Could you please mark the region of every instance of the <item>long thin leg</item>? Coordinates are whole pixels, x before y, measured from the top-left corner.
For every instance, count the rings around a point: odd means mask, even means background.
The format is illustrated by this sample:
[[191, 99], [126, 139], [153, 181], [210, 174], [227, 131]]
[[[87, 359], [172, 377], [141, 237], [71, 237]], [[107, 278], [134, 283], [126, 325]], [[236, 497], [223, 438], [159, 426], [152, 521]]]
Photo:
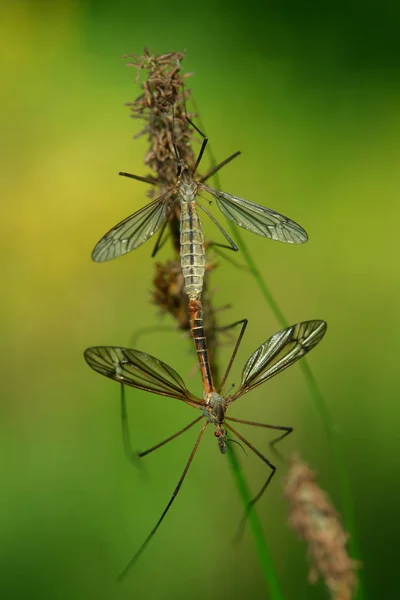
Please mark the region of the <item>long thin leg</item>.
[[168, 232], [164, 239], [162, 239], [164, 235], [169, 220], [165, 219], [164, 223], [162, 224], [160, 232], [157, 239], [156, 243], [152, 252], [151, 256], [153, 259], [156, 255], [161, 249], [167, 240], [170, 234], [170, 232]]
[[208, 137], [196, 126], [194, 122], [189, 119], [186, 114], [186, 118], [190, 125], [200, 134], [203, 139], [200, 151], [194, 167], [193, 174], [194, 175], [195, 174], [203, 156], [205, 150], [208, 143]]
[[[246, 327], [248, 322], [247, 318], [242, 320], [239, 320], [226, 325], [216, 327], [216, 331], [220, 332], [231, 329], [240, 324], [242, 324], [242, 329]], [[228, 308], [231, 308], [231, 305], [227, 305]], [[243, 336], [242, 332], [240, 335]]]
[[208, 143], [208, 139], [206, 136], [203, 140], [198, 157], [195, 164], [193, 172], [193, 176], [195, 174], [202, 158], [206, 147]]
[[[173, 105], [172, 108], [172, 127], [171, 131], [172, 143], [175, 155], [176, 160], [179, 166], [180, 163], [180, 158], [178, 150], [175, 139], [175, 105]], [[180, 171], [180, 166], [178, 170]]]
[[153, 333], [170, 332], [176, 332], [176, 328], [173, 326], [159, 326], [154, 326], [144, 327], [135, 331], [135, 333], [131, 336], [130, 341], [130, 346], [135, 348], [138, 344], [138, 340], [144, 335]]
[[281, 454], [275, 447], [276, 444], [282, 440], [291, 433], [292, 433], [293, 429], [292, 427], [284, 426], [278, 426], [267, 424], [251, 421], [244, 420], [231, 417], [225, 417], [226, 420], [232, 421], [243, 424], [253, 426], [267, 428], [271, 429], [284, 431], [284, 433], [280, 435], [276, 438], [269, 442], [269, 446], [279, 459], [285, 462], [284, 458]]
[[209, 422], [205, 421], [187, 462], [183, 472], [175, 489], [170, 500], [156, 524], [142, 545], [119, 575], [117, 580], [122, 580], [127, 574], [131, 567], [133, 567], [136, 562], [145, 549], [148, 544], [157, 531], [178, 493], [189, 469], [199, 445], [205, 430]]
[[[217, 165], [216, 165], [216, 161], [212, 151], [210, 145], [208, 145], [208, 149], [211, 160], [216, 166], [214, 166], [209, 173], [204, 176], [199, 182], [203, 182], [211, 176], [214, 175], [217, 171], [231, 160], [240, 154], [240, 151], [234, 154], [223, 161]], [[193, 105], [196, 112], [197, 113], [199, 112], [195, 101], [193, 97], [191, 99]], [[197, 130], [199, 134], [205, 137], [205, 135], [190, 121], [193, 127]], [[198, 114], [197, 118], [201, 125], [201, 118]]]
[[226, 428], [236, 435], [244, 444], [258, 456], [261, 460], [267, 464], [271, 471], [266, 481], [260, 490], [253, 498], [248, 504], [245, 510], [245, 514], [239, 526], [238, 532], [235, 536], [235, 540], [241, 539], [243, 532], [244, 526], [249, 513], [251, 509], [264, 493], [276, 471], [276, 467], [236, 430], [225, 422]]
[[[203, 141], [198, 158], [197, 159], [193, 173], [194, 174], [197, 170], [200, 163], [209, 140], [207, 136], [197, 127], [193, 121], [191, 121], [186, 115], [186, 118], [193, 128], [200, 134], [203, 139]], [[232, 160], [241, 154], [241, 151], [237, 151], [226, 159], [217, 165], [212, 168], [206, 175], [202, 177], [199, 181], [201, 183], [205, 181], [214, 174], [220, 169], [227, 164]]]
[[234, 251], [238, 251], [238, 247], [236, 245], [227, 233], [220, 224], [210, 212], [204, 207], [201, 204], [197, 203], [197, 207], [198, 205], [201, 210], [203, 210], [216, 226], [227, 240], [229, 242], [229, 246], [219, 244], [215, 243], [210, 243], [209, 246], [213, 245], [218, 246], [229, 249]]
[[167, 225], [171, 223], [171, 216], [172, 216], [175, 204], [176, 204], [177, 198], [174, 198], [167, 209], [167, 214], [166, 214], [164, 222], [161, 227], [156, 243], [152, 252], [151, 257], [154, 258], [159, 251], [163, 246], [171, 234], [171, 229], [167, 234], [164, 239], [162, 239], [166, 229]]
[[[232, 304], [228, 303], [220, 306], [211, 310], [212, 314], [214, 314], [214, 315], [225, 310], [231, 309], [232, 308]], [[220, 328], [216, 327], [216, 331], [218, 331], [218, 329]]]
[[209, 242], [211, 243], [208, 243], [208, 248], [213, 248], [214, 252], [222, 258], [227, 262], [231, 263], [235, 268], [248, 271], [250, 272], [250, 268], [247, 265], [241, 264], [235, 260], [230, 256], [225, 255], [220, 249], [220, 248], [224, 248], [230, 250], [232, 250], [232, 248], [225, 245], [217, 244], [213, 242]]
[[227, 158], [215, 166], [199, 180], [200, 184], [204, 182], [211, 177], [218, 171], [223, 167], [230, 162], [235, 158], [241, 154], [241, 151], [237, 151]]
[[199, 134], [203, 139], [208, 139], [205, 133], [200, 130], [196, 125], [186, 114], [186, 118], [189, 123]]
[[143, 182], [153, 185], [157, 185], [157, 182], [149, 178], [145, 177], [139, 176], [125, 172], [121, 172], [117, 173], [121, 176], [122, 176], [130, 178]]
[[242, 328], [239, 335], [229, 362], [218, 391], [219, 395], [221, 393], [226, 381], [232, 366], [238, 350], [245, 331], [248, 323], [248, 319], [244, 319], [232, 324], [228, 327], [231, 327], [238, 324], [242, 324]]
[[128, 459], [137, 469], [138, 465], [143, 471], [143, 464], [140, 462], [138, 452], [133, 451], [129, 432], [128, 417], [127, 412], [125, 392], [125, 388], [124, 384], [121, 384], [120, 402], [121, 410], [121, 418], [122, 434], [124, 451]]
[[204, 418], [203, 414], [197, 418], [186, 426], [177, 432], [156, 445], [145, 451], [137, 453], [138, 458], [142, 458], [155, 450], [163, 446], [191, 428], [194, 425]]

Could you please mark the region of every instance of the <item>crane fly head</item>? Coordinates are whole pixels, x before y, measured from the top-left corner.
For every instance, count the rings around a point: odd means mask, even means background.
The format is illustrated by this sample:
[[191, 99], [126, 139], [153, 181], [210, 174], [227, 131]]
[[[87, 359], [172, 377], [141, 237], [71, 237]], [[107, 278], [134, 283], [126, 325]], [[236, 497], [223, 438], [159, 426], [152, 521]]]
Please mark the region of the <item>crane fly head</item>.
[[222, 454], [225, 454], [227, 450], [226, 433], [227, 433], [225, 429], [219, 424], [218, 424], [214, 433], [214, 434], [218, 441], [218, 445], [219, 449]]

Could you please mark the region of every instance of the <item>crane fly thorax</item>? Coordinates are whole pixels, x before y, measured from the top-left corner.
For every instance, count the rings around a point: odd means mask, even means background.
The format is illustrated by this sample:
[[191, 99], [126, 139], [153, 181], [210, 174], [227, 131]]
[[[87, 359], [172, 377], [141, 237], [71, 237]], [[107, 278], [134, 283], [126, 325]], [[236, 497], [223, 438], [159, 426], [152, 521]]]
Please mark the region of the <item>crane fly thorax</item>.
[[181, 201], [186, 202], [193, 202], [197, 194], [198, 184], [195, 180], [193, 176], [191, 171], [187, 165], [182, 165], [181, 170], [179, 177], [179, 192]]
[[224, 422], [225, 416], [225, 399], [221, 396], [215, 392], [210, 392], [204, 395], [205, 404], [204, 409], [205, 415], [212, 424], [220, 425]]

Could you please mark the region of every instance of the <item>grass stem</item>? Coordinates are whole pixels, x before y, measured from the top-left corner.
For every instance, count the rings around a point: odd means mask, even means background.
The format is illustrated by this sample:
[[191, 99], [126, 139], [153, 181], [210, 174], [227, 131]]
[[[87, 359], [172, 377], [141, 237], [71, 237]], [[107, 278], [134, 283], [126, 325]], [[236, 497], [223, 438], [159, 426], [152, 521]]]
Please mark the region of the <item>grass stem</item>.
[[[262, 528], [260, 521], [254, 507], [251, 507], [248, 516], [249, 525], [252, 533], [258, 556], [268, 592], [268, 598], [271, 600], [283, 600], [284, 597], [280, 588], [279, 582], [275, 568]], [[240, 494], [243, 501], [243, 505], [247, 507], [251, 500], [251, 495], [235, 452], [231, 444], [227, 453], [231, 468]]]
[[[349, 475], [345, 465], [345, 459], [337, 435], [334, 430], [333, 420], [323, 395], [319, 388], [314, 375], [305, 357], [298, 364], [306, 382], [315, 407], [321, 419], [327, 438], [338, 481], [342, 516], [346, 529], [350, 536], [349, 543], [350, 553], [354, 559], [360, 560], [360, 549], [356, 527], [355, 513], [350, 483]], [[229, 222], [232, 233], [259, 288], [263, 296], [281, 327], [287, 327], [288, 323], [258, 269], [238, 228], [233, 223]], [[360, 574], [360, 581], [356, 595], [355, 600], [365, 600], [366, 596], [362, 578]]]
[[[360, 547], [356, 530], [356, 520], [349, 475], [345, 465], [346, 463], [337, 435], [334, 430], [333, 420], [323, 395], [319, 388], [314, 375], [305, 357], [299, 363], [300, 368], [307, 385], [315, 407], [321, 419], [327, 438], [338, 481], [342, 514], [345, 527], [350, 536], [349, 546], [352, 557], [357, 560], [361, 559]], [[259, 288], [261, 293], [282, 329], [289, 326], [288, 322], [262, 276], [243, 238], [239, 228], [230, 221], [228, 221], [233, 237], [246, 261], [247, 265]], [[365, 585], [360, 574], [359, 584], [356, 595], [355, 600], [366, 600]], [[208, 143], [208, 149], [212, 164], [216, 165], [216, 160]], [[214, 174], [214, 178], [217, 189], [221, 189], [218, 174]]]

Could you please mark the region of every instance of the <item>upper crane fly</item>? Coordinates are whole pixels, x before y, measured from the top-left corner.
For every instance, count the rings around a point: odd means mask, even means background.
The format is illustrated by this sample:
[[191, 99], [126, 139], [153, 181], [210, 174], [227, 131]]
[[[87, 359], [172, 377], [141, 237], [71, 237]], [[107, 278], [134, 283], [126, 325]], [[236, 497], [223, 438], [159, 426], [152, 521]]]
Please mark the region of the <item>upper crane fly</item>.
[[[150, 203], [116, 225], [100, 239], [93, 250], [92, 259], [96, 262], [104, 262], [126, 254], [143, 244], [162, 227], [153, 255], [158, 250], [163, 232], [175, 203], [180, 201], [180, 227], [181, 263], [186, 292], [191, 299], [199, 299], [202, 291], [206, 260], [202, 226], [197, 210], [198, 206], [208, 215], [227, 240], [231, 249], [237, 251], [237, 247], [228, 235], [207, 209], [197, 202], [197, 198], [202, 191], [207, 192], [213, 197], [222, 213], [229, 219], [241, 227], [261, 236], [281, 242], [300, 244], [308, 241], [308, 235], [302, 227], [290, 219], [275, 211], [245, 199], [215, 189], [203, 183], [222, 167], [238, 156], [240, 152], [235, 153], [214, 167], [204, 176], [196, 179], [195, 176], [209, 139], [190, 121], [191, 125], [202, 135], [203, 140], [199, 155], [193, 168], [180, 158], [174, 145], [177, 162], [177, 180], [172, 188]], [[153, 179], [120, 172], [121, 175], [151, 184], [157, 185]]]

